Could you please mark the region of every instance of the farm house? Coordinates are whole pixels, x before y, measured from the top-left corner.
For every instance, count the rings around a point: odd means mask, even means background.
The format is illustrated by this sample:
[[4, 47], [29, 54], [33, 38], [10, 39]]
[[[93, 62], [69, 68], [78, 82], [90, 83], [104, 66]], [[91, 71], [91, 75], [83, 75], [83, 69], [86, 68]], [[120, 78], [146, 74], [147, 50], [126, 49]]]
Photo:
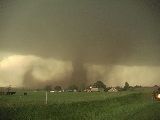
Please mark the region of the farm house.
[[91, 86], [90, 88], [85, 91], [90, 92], [104, 92], [104, 89], [102, 88], [93, 87]]

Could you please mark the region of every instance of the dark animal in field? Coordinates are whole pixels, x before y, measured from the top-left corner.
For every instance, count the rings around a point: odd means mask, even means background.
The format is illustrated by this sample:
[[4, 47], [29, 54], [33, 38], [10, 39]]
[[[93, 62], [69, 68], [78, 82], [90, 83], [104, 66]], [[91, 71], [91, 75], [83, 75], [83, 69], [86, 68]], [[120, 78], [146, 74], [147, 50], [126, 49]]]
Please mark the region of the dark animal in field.
[[25, 93], [24, 91], [24, 95], [27, 95], [26, 91]]
[[16, 92], [7, 92], [6, 95], [12, 95], [16, 94]]

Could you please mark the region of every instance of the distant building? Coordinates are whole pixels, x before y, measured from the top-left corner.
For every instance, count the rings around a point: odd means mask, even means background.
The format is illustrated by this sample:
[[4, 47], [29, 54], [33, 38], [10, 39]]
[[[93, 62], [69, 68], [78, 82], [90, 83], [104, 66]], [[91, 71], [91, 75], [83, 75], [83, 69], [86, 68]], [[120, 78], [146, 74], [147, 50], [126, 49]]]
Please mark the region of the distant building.
[[116, 88], [112, 87], [112, 88], [107, 91], [109, 92], [118, 92], [118, 90]]
[[91, 88], [91, 92], [98, 92], [100, 90], [97, 88], [93, 88], [95, 87]]
[[104, 89], [103, 88], [99, 88], [90, 86], [91, 87], [85, 90], [87, 92], [104, 92]]
[[54, 93], [56, 91], [50, 91], [50, 93]]
[[52, 90], [48, 92], [52, 93], [59, 92], [64, 92], [64, 90], [58, 90], [60, 91]]

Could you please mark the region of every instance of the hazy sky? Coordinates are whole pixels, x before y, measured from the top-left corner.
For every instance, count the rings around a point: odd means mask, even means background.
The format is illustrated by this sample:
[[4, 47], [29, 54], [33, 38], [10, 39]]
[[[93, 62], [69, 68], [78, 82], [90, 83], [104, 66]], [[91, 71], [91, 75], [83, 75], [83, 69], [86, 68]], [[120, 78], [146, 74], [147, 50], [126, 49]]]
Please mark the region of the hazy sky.
[[[26, 74], [31, 70], [32, 77], [41, 80], [45, 77], [41, 76], [36, 77], [39, 71], [43, 75], [49, 74], [50, 78], [45, 78], [48, 81], [68, 81], [72, 84], [76, 83], [81, 84], [77, 81], [83, 81], [82, 83], [99, 80], [100, 79], [110, 85], [121, 85], [126, 81], [132, 84], [138, 84], [147, 85], [160, 84], [160, 45], [160, 4], [159, 0], [0, 0], [0, 63], [0, 85], [7, 85], [10, 80], [10, 84], [17, 83], [14, 85], [22, 85]], [[35, 59], [40, 66], [44, 66], [44, 69], [35, 69]], [[19, 65], [19, 70], [11, 69], [11, 63], [15, 68]], [[54, 73], [64, 78], [57, 78]], [[13, 75], [10, 75], [11, 71], [17, 72]], [[8, 67], [4, 69], [4, 62]], [[68, 76], [66, 79], [66, 70], [71, 72], [67, 72]], [[57, 63], [60, 67], [55, 67]], [[49, 68], [50, 64], [53, 68]], [[20, 60], [22, 62], [16, 62]], [[62, 62], [59, 64], [56, 62]], [[37, 74], [32, 74], [37, 72]]]

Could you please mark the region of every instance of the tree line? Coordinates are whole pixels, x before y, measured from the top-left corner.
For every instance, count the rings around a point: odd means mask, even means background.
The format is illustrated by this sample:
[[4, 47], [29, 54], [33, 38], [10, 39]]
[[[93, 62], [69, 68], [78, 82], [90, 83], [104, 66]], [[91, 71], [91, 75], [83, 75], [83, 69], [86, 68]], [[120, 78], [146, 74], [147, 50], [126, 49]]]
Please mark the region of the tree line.
[[[92, 85], [90, 85], [86, 87], [81, 88], [76, 85], [72, 85], [68, 86], [67, 90], [73, 90], [71, 91], [75, 90], [78, 91], [82, 91], [90, 87], [91, 86], [95, 88], [103, 88], [105, 92], [106, 91], [107, 91], [113, 87], [108, 87], [101, 81], [97, 81]], [[44, 89], [48, 91], [54, 90], [55, 91], [61, 91], [64, 89], [62, 87], [58, 85], [53, 88], [52, 85], [47, 85]], [[119, 91], [124, 91], [134, 88], [131, 86], [130, 86], [128, 82], [125, 82], [124, 85], [124, 87], [119, 87], [121, 86], [114, 87]], [[140, 87], [142, 87], [137, 85], [135, 87], [138, 87], [136, 88]]]

